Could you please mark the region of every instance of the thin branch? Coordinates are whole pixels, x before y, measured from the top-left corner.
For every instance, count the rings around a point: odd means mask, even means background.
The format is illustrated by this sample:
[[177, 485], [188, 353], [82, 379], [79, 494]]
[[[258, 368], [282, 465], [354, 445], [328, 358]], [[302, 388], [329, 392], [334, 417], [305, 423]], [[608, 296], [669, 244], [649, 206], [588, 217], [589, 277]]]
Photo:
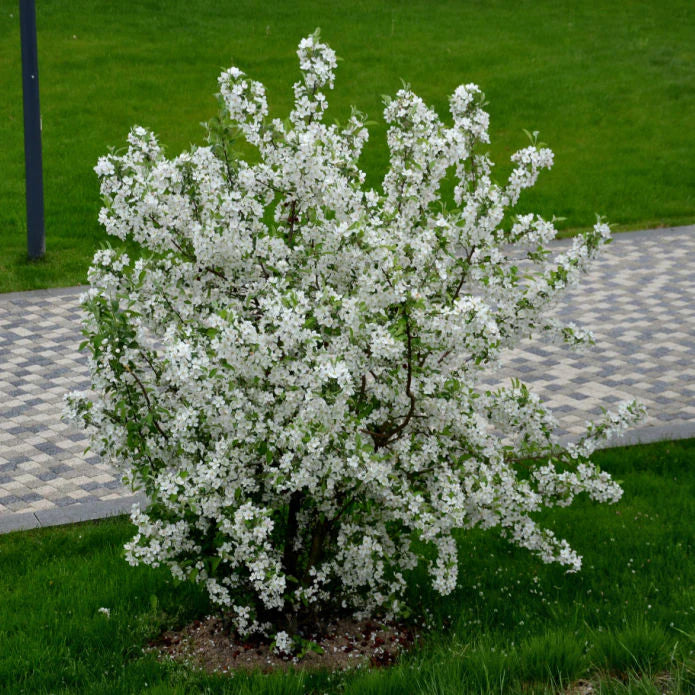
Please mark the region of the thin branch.
[[[171, 242], [174, 246], [189, 262], [196, 263], [198, 259], [196, 258], [194, 254], [189, 251], [184, 250], [180, 244], [178, 244], [172, 237]], [[204, 266], [203, 270], [212, 274], [226, 281], [227, 281], [226, 275], [221, 271], [213, 267], [209, 266]]]
[[162, 429], [156, 418], [155, 418], [150, 399], [146, 389], [142, 382], [137, 375], [128, 365], [124, 365], [124, 369], [130, 374], [132, 375], [139, 387], [145, 399], [149, 412], [153, 415], [152, 419], [153, 423], [161, 436], [168, 440], [168, 436]]
[[402, 423], [395, 428], [388, 436], [387, 442], [398, 436], [408, 425], [414, 413], [416, 401], [415, 396], [411, 390], [412, 384], [412, 379], [413, 369], [412, 371], [413, 359], [412, 338], [408, 313], [404, 310], [404, 315], [406, 326], [407, 352], [407, 367], [406, 394], [410, 400], [410, 408]]
[[363, 400], [366, 394], [366, 376], [362, 374], [361, 380], [361, 384], [360, 391], [358, 395], [358, 397], [359, 401]]
[[[453, 296], [453, 301], [456, 301], [466, 279], [469, 266], [466, 266], [463, 271], [461, 278], [457, 286]], [[466, 259], [466, 263], [470, 264], [472, 256], [476, 249], [476, 245], [473, 245], [467, 255]]]
[[168, 297], [163, 292], [161, 296], [169, 308], [178, 318], [180, 323], [185, 326], [186, 322], [183, 319], [180, 314], [175, 308]]
[[295, 232], [295, 223], [300, 219], [296, 216], [297, 208], [297, 203], [296, 199], [293, 199], [291, 205], [289, 215], [286, 221], [287, 221], [290, 226], [289, 227], [288, 240], [287, 238], [288, 245], [292, 245]]
[[287, 575], [292, 576], [296, 579], [297, 571], [297, 564], [298, 556], [293, 547], [298, 529], [298, 517], [304, 497], [304, 493], [300, 491], [294, 491], [290, 497], [287, 521], [287, 526], [284, 545], [282, 565]]
[[409, 411], [404, 415], [397, 418], [403, 418], [402, 422], [394, 427], [391, 421], [387, 422], [378, 431], [366, 431], [372, 438], [374, 442], [375, 450], [386, 446], [399, 437], [399, 436], [406, 428], [413, 417], [416, 403], [416, 399], [412, 389], [413, 363], [413, 341], [412, 337], [409, 317], [407, 312], [404, 308], [404, 315], [406, 326], [407, 373], [405, 390], [410, 402]]

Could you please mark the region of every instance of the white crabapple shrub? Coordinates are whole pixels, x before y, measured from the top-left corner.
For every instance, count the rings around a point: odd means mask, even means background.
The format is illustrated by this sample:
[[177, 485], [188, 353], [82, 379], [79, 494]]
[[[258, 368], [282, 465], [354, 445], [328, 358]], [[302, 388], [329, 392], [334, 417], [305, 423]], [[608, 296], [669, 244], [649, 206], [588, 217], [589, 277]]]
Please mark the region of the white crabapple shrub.
[[[124, 251], [99, 250], [88, 275], [92, 287], [82, 297], [93, 390], [68, 396], [68, 413], [92, 432], [93, 446], [136, 488], [144, 489], [152, 504], [131, 513], [138, 532], [125, 548], [131, 564], [166, 565], [175, 577], [201, 583], [238, 632], [275, 634], [278, 649], [287, 651], [301, 622], [334, 612], [397, 614], [402, 608], [407, 573], [421, 561], [410, 547], [415, 538], [430, 549], [429, 574], [435, 590], [446, 595], [456, 587], [458, 562], [454, 530], [497, 527], [511, 542], [577, 571], [581, 560], [568, 544], [534, 522], [533, 513], [544, 507], [569, 504], [579, 492], [606, 503], [619, 499], [621, 488], [588, 460], [597, 444], [642, 417], [639, 403], [624, 404], [589, 429], [579, 441], [563, 448], [554, 435], [556, 420], [536, 395], [518, 381], [494, 391], [481, 386], [481, 377], [524, 337], [544, 334], [574, 346], [592, 341], [589, 333], [548, 320], [548, 310], [560, 293], [578, 278], [610, 236], [601, 222], [553, 259], [544, 246], [557, 234], [552, 223], [534, 214], [510, 215], [520, 195], [554, 159], [551, 151], [534, 143], [513, 155], [514, 170], [504, 186], [492, 181], [490, 159], [480, 150], [488, 141], [488, 115], [478, 86], [461, 85], [450, 98], [451, 127], [406, 87], [385, 106], [390, 163], [381, 191], [367, 190], [357, 161], [367, 137], [363, 116], [355, 111], [344, 127], [325, 123], [326, 88], [333, 88], [336, 54], [314, 34], [298, 44], [302, 78], [294, 86], [295, 105], [286, 121], [269, 118], [264, 87], [233, 67], [219, 76], [221, 116], [208, 126], [209, 144], [167, 159], [152, 132], [133, 127], [125, 154], [103, 156], [96, 167], [105, 203], [99, 218], [109, 234], [138, 243], [143, 252], [135, 262]], [[240, 135], [259, 152], [252, 164], [233, 156], [232, 138]], [[456, 178], [452, 200], [443, 201], [438, 187], [447, 173]], [[536, 462], [520, 473], [519, 460]]]

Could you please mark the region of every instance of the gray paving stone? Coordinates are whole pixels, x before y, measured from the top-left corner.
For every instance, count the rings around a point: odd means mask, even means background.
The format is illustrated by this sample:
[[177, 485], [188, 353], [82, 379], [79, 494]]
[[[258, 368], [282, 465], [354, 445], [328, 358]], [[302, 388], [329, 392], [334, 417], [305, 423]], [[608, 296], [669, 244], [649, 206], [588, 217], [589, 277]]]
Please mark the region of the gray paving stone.
[[37, 478], [42, 481], [47, 482], [58, 478], [58, 474], [53, 471], [49, 470], [44, 472], [37, 475]]
[[17, 502], [21, 501], [20, 498], [15, 495], [7, 495], [9, 496], [0, 497], [0, 505], [8, 506]]
[[76, 498], [69, 496], [65, 496], [63, 497], [55, 498], [51, 500], [56, 507], [62, 508], [77, 504], [78, 504], [78, 500]]
[[35, 515], [39, 526], [49, 526], [86, 521], [129, 513], [131, 508], [134, 503], [146, 504], [146, 498], [141, 495], [132, 495], [116, 500], [108, 500], [77, 505], [66, 509], [54, 509], [38, 511]]

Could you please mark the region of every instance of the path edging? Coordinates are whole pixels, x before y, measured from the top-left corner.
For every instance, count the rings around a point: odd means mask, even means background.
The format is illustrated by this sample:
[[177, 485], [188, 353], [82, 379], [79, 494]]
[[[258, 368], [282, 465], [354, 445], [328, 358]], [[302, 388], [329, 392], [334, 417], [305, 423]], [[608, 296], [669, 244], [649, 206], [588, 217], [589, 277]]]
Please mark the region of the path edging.
[[55, 508], [33, 512], [22, 512], [5, 515], [0, 515], [0, 534], [17, 531], [97, 520], [129, 513], [133, 504], [147, 504], [147, 497], [142, 493], [116, 499], [85, 503], [79, 503], [60, 508]]

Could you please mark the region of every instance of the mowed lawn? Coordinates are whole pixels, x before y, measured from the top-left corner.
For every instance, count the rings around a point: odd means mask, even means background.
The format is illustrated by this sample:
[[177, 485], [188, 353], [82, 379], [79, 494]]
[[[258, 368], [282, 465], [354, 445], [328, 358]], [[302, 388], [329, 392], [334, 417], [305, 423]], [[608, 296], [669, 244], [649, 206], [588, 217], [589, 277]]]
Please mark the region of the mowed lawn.
[[[424, 571], [410, 577], [410, 603], [419, 617], [428, 619], [434, 629], [423, 634], [422, 645], [392, 668], [341, 673], [298, 673], [208, 675], [178, 664], [160, 663], [142, 648], [166, 626], [181, 625], [211, 610], [202, 591], [188, 585], [174, 585], [166, 570], [127, 566], [121, 546], [133, 533], [133, 527], [123, 519], [0, 535], [0, 692], [10, 695], [141, 695], [183, 695], [189, 693], [252, 695], [433, 695], [547, 693], [638, 695], [695, 693], [695, 440], [609, 450], [595, 454], [595, 461], [622, 482], [626, 494], [617, 505], [599, 505], [583, 499], [570, 508], [546, 512], [542, 519], [585, 557], [580, 573], [568, 574], [560, 566], [544, 565], [526, 551], [511, 548], [495, 531], [461, 533], [459, 589], [444, 599], [429, 589]], [[575, 686], [581, 678], [593, 682], [592, 691]]]
[[97, 222], [100, 195], [92, 166], [111, 147], [121, 147], [130, 126], [136, 123], [155, 129], [172, 155], [193, 143], [205, 144], [200, 123], [215, 114], [216, 79], [221, 69], [236, 64], [267, 85], [273, 114], [283, 116], [290, 106], [291, 84], [299, 77], [295, 53], [298, 40], [320, 26], [323, 37], [342, 57], [329, 112], [330, 118], [345, 119], [352, 103], [376, 121], [362, 162], [371, 185], [378, 186], [386, 165], [385, 129], [382, 117], [382, 95], [395, 93], [403, 80], [445, 116], [448, 96], [459, 83], [477, 82], [487, 94], [492, 120], [492, 148], [500, 179], [508, 172], [508, 155], [528, 142], [522, 130], [537, 131], [556, 153], [556, 165], [522, 201], [523, 208], [566, 218], [559, 225], [567, 230], [590, 226], [598, 212], [622, 228], [680, 224], [695, 220], [695, 21], [691, 0], [606, 0], [558, 2], [554, 0], [352, 0], [348, 2], [295, 0], [214, 2], [207, 0], [166, 1], [38, 0], [37, 12], [45, 176], [47, 255], [40, 264], [26, 261], [20, 43], [17, 3], [3, 0], [0, 4], [0, 201], [0, 291], [84, 283], [91, 255], [104, 239]]

